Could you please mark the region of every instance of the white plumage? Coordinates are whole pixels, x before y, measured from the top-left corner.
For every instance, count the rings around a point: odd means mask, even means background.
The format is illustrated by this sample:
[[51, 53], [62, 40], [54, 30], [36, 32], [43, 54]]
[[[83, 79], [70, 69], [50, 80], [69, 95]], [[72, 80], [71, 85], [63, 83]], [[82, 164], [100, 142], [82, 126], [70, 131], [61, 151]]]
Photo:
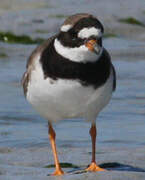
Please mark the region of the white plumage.
[[84, 117], [86, 120], [91, 121], [95, 121], [97, 115], [102, 109], [109, 101], [111, 97], [112, 93], [112, 90], [113, 76], [111, 72], [110, 76], [104, 85], [97, 89], [96, 88], [95, 90], [93, 86], [84, 86], [77, 81], [75, 80], [67, 80], [59, 79], [55, 81], [49, 78], [45, 79], [43, 74], [41, 65], [39, 61], [40, 57], [38, 54], [37, 59], [35, 59], [34, 69], [32, 72], [30, 80], [28, 86], [27, 99], [32, 105], [40, 114], [41, 115], [51, 122], [55, 122], [66, 118], [80, 117]]
[[79, 31], [78, 36], [79, 37], [83, 39], [84, 38], [88, 38], [92, 36], [99, 37], [103, 36], [102, 35], [101, 30], [94, 27], [89, 27], [91, 28], [83, 28], [83, 29]]
[[62, 32], [66, 32], [70, 30], [72, 27], [72, 25], [68, 24], [67, 25], [63, 25], [60, 29]]

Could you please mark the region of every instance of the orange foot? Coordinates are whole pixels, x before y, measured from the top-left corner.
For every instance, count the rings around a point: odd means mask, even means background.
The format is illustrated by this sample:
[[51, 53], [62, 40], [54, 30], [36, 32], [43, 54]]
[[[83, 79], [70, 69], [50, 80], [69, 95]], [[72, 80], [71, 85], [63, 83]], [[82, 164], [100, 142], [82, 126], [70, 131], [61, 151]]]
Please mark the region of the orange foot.
[[60, 169], [58, 170], [57, 170], [51, 175], [56, 176], [63, 175], [65, 173]]
[[100, 171], [107, 171], [105, 169], [101, 168], [94, 162], [92, 162], [86, 170], [87, 171], [97, 172]]

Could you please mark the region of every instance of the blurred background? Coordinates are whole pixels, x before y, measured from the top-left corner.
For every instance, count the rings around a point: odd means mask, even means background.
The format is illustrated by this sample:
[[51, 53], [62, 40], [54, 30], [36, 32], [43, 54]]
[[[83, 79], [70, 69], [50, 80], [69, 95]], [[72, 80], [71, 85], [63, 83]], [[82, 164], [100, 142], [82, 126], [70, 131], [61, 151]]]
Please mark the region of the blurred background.
[[[0, 175], [4, 180], [6, 176], [15, 178], [24, 175], [25, 177], [29, 175], [31, 180], [36, 176], [44, 179], [49, 170], [42, 166], [53, 163], [53, 160], [49, 143], [47, 136], [47, 121], [40, 117], [25, 100], [20, 82], [25, 69], [26, 62], [33, 49], [49, 37], [59, 31], [59, 27], [68, 16], [77, 13], [90, 13], [97, 17], [103, 23], [105, 30], [103, 45], [111, 54], [112, 60], [117, 72], [117, 88], [110, 103], [99, 116], [97, 120], [98, 131], [97, 146], [97, 159], [99, 163], [116, 162], [123, 163], [122, 170], [127, 171], [126, 163], [130, 165], [130, 171], [121, 177], [131, 177], [133, 179], [139, 179], [143, 178], [143, 172], [145, 168], [145, 94], [145, 1], [129, 0], [124, 1], [118, 0], [111, 0], [107, 1], [103, 0], [40, 0], [0, 0]], [[81, 119], [65, 121], [54, 126], [57, 134], [57, 142], [59, 149], [61, 162], [69, 162], [74, 163], [81, 167], [89, 164], [91, 156], [91, 146], [89, 133], [90, 124]], [[77, 175], [83, 179], [86, 175]], [[105, 173], [100, 177], [105, 178]], [[115, 178], [120, 176], [114, 174]]]

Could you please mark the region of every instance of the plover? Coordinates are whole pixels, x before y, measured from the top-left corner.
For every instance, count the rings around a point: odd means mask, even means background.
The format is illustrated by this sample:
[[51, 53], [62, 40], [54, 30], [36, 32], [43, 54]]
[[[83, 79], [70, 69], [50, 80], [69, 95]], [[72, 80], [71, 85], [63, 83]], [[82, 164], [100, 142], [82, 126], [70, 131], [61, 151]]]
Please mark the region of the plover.
[[56, 169], [53, 175], [60, 175], [64, 174], [59, 162], [56, 148], [55, 137], [55, 132], [52, 125], [53, 122], [57, 122], [64, 119], [79, 118], [85, 119], [91, 123], [90, 134], [92, 142], [92, 161], [86, 171], [102, 171], [104, 170], [97, 165], [95, 158], [96, 130], [96, 118], [101, 110], [108, 104], [116, 85], [116, 79], [115, 70], [111, 62], [109, 54], [102, 44], [102, 38], [104, 30], [103, 26], [97, 18], [89, 14], [84, 13], [82, 14], [76, 14], [71, 16], [66, 19], [60, 28], [60, 31], [41, 45], [36, 48], [32, 53], [27, 64], [27, 69], [23, 76], [22, 81], [25, 96], [28, 101], [39, 113], [43, 117], [48, 120], [49, 130], [48, 132], [53, 153]]

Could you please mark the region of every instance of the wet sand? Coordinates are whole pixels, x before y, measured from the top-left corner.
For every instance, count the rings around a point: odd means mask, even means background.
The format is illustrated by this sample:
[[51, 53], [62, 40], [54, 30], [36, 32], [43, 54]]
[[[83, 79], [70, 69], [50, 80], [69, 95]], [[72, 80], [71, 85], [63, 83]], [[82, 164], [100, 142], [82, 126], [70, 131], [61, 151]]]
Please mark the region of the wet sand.
[[106, 33], [113, 33], [118, 36], [104, 39], [104, 46], [108, 49], [111, 54], [114, 65], [117, 71], [117, 88], [110, 103], [99, 116], [97, 120], [98, 133], [96, 158], [98, 163], [106, 168], [109, 171], [94, 173], [86, 173], [83, 171], [91, 161], [91, 145], [89, 133], [90, 124], [81, 119], [73, 120], [65, 120], [59, 123], [54, 126], [57, 134], [57, 142], [60, 159], [61, 162], [70, 163], [79, 167], [76, 168], [64, 168], [64, 171], [69, 173], [61, 177], [52, 177], [47, 175], [53, 172], [54, 168], [45, 168], [46, 165], [53, 164], [53, 158], [47, 134], [47, 121], [40, 117], [25, 100], [20, 83], [21, 76], [25, 70], [26, 60], [36, 45], [9, 44], [0, 42], [0, 53], [5, 53], [7, 57], [0, 57], [0, 70], [1, 74], [0, 79], [0, 157], [0, 180], [5, 180], [42, 179], [49, 179], [92, 180], [96, 179], [103, 180], [145, 180], [145, 140], [144, 101], [145, 99], [144, 94], [145, 84], [143, 83], [145, 79], [144, 73], [145, 65], [145, 27], [120, 23], [116, 19], [132, 16], [145, 23], [144, 2], [140, 2], [128, 0], [126, 2], [118, 1], [111, 1], [107, 2], [103, 1], [74, 1], [49, 1], [28, 0], [15, 1], [6, 0], [0, 3], [0, 22], [1, 24], [0, 31], [10, 31], [16, 34], [26, 34], [34, 38], [38, 37], [47, 38], [58, 31], [58, 27], [68, 15], [78, 12], [89, 12], [99, 17], [105, 26]]

